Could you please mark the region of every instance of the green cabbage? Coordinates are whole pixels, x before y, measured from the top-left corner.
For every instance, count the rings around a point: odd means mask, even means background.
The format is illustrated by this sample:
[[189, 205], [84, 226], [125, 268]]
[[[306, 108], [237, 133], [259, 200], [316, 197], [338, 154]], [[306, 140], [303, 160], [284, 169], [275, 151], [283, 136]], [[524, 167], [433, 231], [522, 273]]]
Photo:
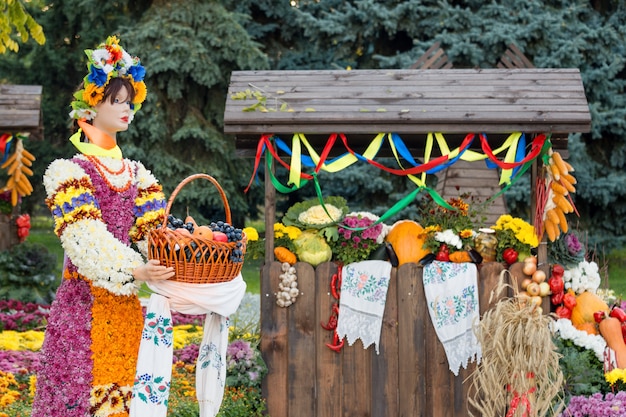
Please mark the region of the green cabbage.
[[296, 249], [296, 253], [300, 261], [310, 263], [313, 267], [325, 262], [332, 260], [332, 252], [331, 248], [323, 237], [319, 235], [316, 230], [305, 230], [293, 242]]

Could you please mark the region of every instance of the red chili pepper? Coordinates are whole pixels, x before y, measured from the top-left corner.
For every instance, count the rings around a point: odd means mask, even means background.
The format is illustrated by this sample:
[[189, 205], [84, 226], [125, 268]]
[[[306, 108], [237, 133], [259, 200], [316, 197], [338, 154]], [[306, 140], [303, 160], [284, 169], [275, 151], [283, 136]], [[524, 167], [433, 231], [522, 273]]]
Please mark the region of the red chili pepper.
[[558, 306], [555, 311], [556, 315], [560, 318], [564, 318], [569, 319], [571, 318], [572, 311], [568, 308], [564, 306]]
[[598, 311], [593, 314], [594, 320], [597, 323], [599, 323], [607, 317], [605, 311]]
[[558, 277], [552, 276], [548, 281], [550, 288], [550, 289], [553, 294], [561, 292], [563, 292], [564, 288], [564, 282], [562, 278]]
[[330, 288], [332, 296], [336, 299], [339, 299], [339, 294], [337, 291], [337, 286], [338, 274], [333, 274], [331, 279]]
[[575, 307], [577, 303], [575, 295], [571, 293], [566, 293], [564, 296], [563, 300], [564, 306], [571, 310]]
[[335, 315], [331, 315], [328, 320], [327, 324], [323, 324], [325, 323], [321, 322], [321, 327], [328, 331], [335, 330], [337, 326], [337, 318]]
[[344, 340], [339, 340], [339, 336], [336, 330], [333, 336], [333, 344], [327, 343], [326, 342], [326, 346], [332, 350], [338, 353], [342, 348], [344, 344]]
[[564, 293], [565, 292], [561, 291], [557, 293], [553, 293], [551, 297], [551, 302], [552, 304], [557, 306], [563, 303]]
[[619, 307], [616, 306], [612, 308], [610, 313], [609, 316], [617, 318], [623, 324], [626, 320], [626, 312], [624, 312], [624, 310]]
[[502, 255], [505, 262], [510, 265], [518, 261], [518, 253], [515, 249], [511, 248], [506, 248], [508, 249], [505, 249]]

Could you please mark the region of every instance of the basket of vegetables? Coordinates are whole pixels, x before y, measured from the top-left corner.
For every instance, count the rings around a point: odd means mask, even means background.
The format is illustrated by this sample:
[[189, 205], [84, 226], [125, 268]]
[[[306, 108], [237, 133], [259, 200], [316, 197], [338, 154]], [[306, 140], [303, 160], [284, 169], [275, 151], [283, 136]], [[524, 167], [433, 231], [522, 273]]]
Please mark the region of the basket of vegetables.
[[[174, 267], [175, 273], [173, 280], [181, 282], [201, 284], [227, 282], [233, 279], [241, 272], [246, 248], [247, 239], [243, 230], [231, 226], [231, 216], [229, 204], [223, 189], [214, 178], [206, 174], [194, 174], [184, 179], [176, 188], [171, 195], [167, 203], [162, 224], [159, 228], [151, 229], [148, 236], [148, 258], [153, 259], [158, 259], [162, 265]], [[208, 225], [198, 225], [192, 217], [188, 216], [183, 220], [169, 213], [177, 195], [183, 187], [196, 179], [205, 179], [212, 183], [219, 192], [225, 211], [225, 220], [212, 222]]]

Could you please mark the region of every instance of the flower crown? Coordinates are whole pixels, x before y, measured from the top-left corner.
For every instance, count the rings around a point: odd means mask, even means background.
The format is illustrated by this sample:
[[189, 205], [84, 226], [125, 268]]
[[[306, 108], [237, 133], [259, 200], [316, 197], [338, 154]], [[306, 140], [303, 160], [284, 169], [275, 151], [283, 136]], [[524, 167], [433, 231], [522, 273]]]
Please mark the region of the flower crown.
[[89, 60], [87, 65], [89, 73], [84, 77], [84, 88], [74, 93], [74, 100], [71, 104], [72, 110], [69, 116], [75, 119], [81, 119], [92, 120], [96, 114], [95, 106], [102, 101], [106, 86], [112, 78], [121, 77], [129, 79], [135, 90], [135, 95], [131, 107], [133, 114], [139, 110], [147, 95], [146, 85], [143, 80], [145, 76], [145, 68], [141, 65], [138, 57], [131, 57], [119, 44], [119, 39], [115, 36], [109, 36], [105, 43], [100, 44], [96, 50], [84, 50]]

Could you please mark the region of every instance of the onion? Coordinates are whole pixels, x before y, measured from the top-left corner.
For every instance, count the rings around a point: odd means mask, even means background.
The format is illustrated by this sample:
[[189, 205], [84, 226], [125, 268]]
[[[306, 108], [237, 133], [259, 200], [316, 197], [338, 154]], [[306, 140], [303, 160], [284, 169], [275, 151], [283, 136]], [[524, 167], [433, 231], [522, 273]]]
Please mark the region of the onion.
[[537, 266], [534, 262], [525, 261], [524, 264], [522, 271], [525, 275], [532, 276], [537, 270]]
[[536, 270], [532, 275], [532, 280], [537, 283], [541, 283], [545, 281], [547, 277], [545, 272], [541, 270]]

